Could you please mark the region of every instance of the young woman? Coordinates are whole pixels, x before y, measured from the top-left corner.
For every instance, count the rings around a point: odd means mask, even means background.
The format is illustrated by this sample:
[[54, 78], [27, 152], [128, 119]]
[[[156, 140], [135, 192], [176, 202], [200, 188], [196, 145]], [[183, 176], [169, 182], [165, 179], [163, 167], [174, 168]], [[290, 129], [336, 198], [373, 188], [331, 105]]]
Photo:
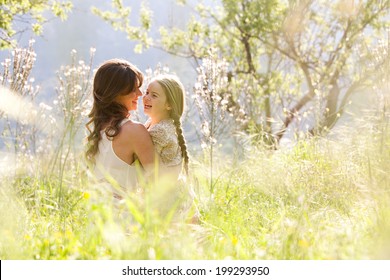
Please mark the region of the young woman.
[[89, 162], [93, 165], [96, 178], [99, 181], [109, 181], [113, 188], [114, 197], [122, 197], [124, 192], [135, 191], [137, 187], [137, 179], [139, 171], [136, 165], [138, 161], [143, 168], [147, 173], [151, 169], [154, 162], [154, 148], [150, 135], [143, 124], [134, 122], [129, 119], [130, 111], [137, 109], [138, 98], [142, 95], [140, 90], [143, 80], [143, 75], [139, 69], [127, 61], [118, 59], [113, 59], [107, 61], [100, 66], [95, 75], [93, 85], [93, 107], [89, 115], [90, 121], [86, 124], [89, 132], [86, 155]]

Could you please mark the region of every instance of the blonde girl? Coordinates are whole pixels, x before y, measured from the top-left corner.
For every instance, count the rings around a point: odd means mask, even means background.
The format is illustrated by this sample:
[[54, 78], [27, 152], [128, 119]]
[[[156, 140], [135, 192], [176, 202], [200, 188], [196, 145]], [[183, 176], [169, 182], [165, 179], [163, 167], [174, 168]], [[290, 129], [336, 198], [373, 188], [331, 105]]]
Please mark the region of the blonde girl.
[[160, 162], [160, 178], [166, 179], [164, 183], [156, 190], [161, 193], [158, 200], [160, 204], [160, 209], [170, 210], [177, 205], [177, 218], [186, 220], [192, 223], [199, 223], [199, 213], [196, 206], [193, 202], [195, 195], [191, 187], [190, 188], [182, 171], [184, 170], [186, 175], [188, 175], [188, 168], [189, 158], [185, 139], [183, 134], [181, 120], [185, 106], [185, 93], [184, 88], [177, 76], [171, 75], [161, 75], [154, 78], [149, 84], [143, 99], [145, 113], [149, 118], [145, 125], [150, 134]]
[[179, 176], [183, 167], [186, 174], [188, 174], [188, 164], [189, 160], [186, 143], [182, 129], [181, 118], [183, 114], [185, 105], [185, 93], [184, 88], [177, 76], [171, 75], [161, 75], [154, 78], [149, 84], [143, 97], [144, 109], [145, 114], [149, 116], [149, 118], [145, 125], [151, 136], [156, 151], [163, 166], [166, 167]]

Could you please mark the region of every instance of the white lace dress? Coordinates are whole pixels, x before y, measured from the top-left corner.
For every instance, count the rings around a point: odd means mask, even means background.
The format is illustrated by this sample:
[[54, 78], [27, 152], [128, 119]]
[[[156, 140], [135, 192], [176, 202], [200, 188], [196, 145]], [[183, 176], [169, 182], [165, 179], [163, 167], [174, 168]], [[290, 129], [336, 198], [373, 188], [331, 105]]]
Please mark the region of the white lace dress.
[[156, 151], [159, 156], [160, 162], [159, 172], [161, 185], [159, 190], [163, 194], [160, 196], [165, 198], [160, 201], [162, 206], [161, 211], [164, 207], [167, 212], [176, 205], [178, 217], [184, 217], [191, 206], [192, 205], [193, 197], [192, 191], [186, 182], [186, 179], [182, 173], [182, 157], [181, 148], [178, 143], [178, 139], [175, 126], [172, 119], [163, 120], [156, 124], [150, 126], [150, 118], [145, 124], [150, 134]]
[[162, 168], [166, 169], [167, 172], [172, 172], [178, 177], [180, 174], [182, 166], [182, 156], [181, 149], [178, 142], [178, 138], [176, 132], [176, 128], [174, 124], [172, 119], [163, 120], [156, 124], [151, 125], [151, 120], [149, 119], [145, 124], [150, 134], [156, 151], [162, 164]]
[[178, 143], [178, 138], [176, 132], [176, 128], [174, 124], [172, 119], [167, 119], [163, 120], [156, 124], [152, 125], [150, 118], [145, 124], [152, 138], [155, 149], [159, 156], [163, 164], [167, 166], [173, 166], [181, 164], [182, 160], [181, 149]]

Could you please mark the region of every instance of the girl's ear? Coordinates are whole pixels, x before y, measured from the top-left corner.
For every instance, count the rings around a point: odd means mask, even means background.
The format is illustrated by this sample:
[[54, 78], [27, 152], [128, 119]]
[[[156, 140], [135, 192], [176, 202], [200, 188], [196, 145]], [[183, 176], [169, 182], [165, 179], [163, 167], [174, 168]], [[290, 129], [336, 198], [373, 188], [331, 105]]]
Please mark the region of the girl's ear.
[[172, 109], [170, 105], [167, 104], [166, 108], [168, 111]]

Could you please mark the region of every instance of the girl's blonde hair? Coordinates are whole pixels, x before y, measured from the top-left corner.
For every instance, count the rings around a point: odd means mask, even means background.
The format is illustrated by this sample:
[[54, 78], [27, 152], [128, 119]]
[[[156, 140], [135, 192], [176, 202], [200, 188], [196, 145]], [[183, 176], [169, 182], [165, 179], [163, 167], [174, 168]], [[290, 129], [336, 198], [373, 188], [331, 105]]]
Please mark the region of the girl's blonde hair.
[[183, 134], [181, 122], [181, 118], [183, 114], [185, 107], [185, 92], [184, 87], [177, 76], [165, 74], [166, 75], [160, 75], [154, 78], [153, 80], [158, 82], [163, 89], [167, 99], [168, 104], [171, 108], [170, 112], [170, 116], [173, 120], [176, 128], [176, 132], [178, 137], [178, 142], [181, 149], [182, 155], [184, 162], [184, 168], [187, 175], [188, 175], [188, 170], [189, 158], [187, 150], [186, 142]]

